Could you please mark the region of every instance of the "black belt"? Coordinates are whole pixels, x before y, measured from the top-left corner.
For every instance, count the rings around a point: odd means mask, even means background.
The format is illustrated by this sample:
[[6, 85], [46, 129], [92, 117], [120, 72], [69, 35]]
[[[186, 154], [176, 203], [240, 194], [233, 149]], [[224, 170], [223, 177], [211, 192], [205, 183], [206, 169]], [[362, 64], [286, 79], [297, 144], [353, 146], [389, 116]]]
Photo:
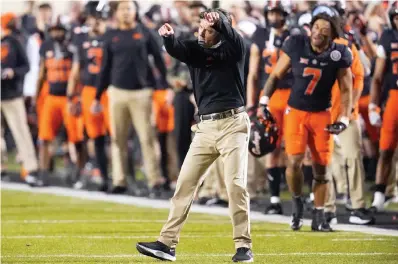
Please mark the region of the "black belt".
[[245, 111], [245, 107], [244, 106], [219, 113], [215, 113], [204, 115], [200, 115], [200, 120], [218, 120], [227, 118]]

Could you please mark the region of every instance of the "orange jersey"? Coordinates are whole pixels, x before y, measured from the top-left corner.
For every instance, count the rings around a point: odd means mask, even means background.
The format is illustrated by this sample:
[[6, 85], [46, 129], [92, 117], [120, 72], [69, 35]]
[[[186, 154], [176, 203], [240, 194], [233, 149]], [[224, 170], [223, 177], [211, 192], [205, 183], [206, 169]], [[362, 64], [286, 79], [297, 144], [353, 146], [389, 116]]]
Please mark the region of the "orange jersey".
[[[353, 58], [351, 69], [353, 76], [353, 90], [358, 90], [359, 93], [361, 93], [363, 89], [364, 83], [364, 69], [359, 56], [359, 52], [355, 45], [351, 45], [351, 49]], [[337, 120], [341, 112], [341, 102], [340, 89], [337, 80], [332, 89], [332, 118], [333, 122]], [[352, 102], [354, 103], [353, 107], [354, 111], [352, 114], [351, 119], [357, 119], [359, 111], [359, 102]], [[336, 43], [343, 44], [349, 47], [349, 40], [342, 38], [340, 38], [335, 40]]]

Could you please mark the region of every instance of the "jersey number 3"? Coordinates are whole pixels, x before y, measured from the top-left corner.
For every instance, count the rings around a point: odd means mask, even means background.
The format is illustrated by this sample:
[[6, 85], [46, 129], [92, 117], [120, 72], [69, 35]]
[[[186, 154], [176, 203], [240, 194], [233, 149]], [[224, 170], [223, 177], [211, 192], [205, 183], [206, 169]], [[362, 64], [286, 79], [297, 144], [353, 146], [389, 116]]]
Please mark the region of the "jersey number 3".
[[90, 74], [97, 74], [100, 72], [100, 68], [102, 59], [103, 53], [101, 48], [90, 48], [87, 52], [88, 57], [92, 59], [92, 61], [88, 66], [88, 70]]
[[322, 70], [317, 68], [306, 67], [305, 69], [304, 67], [303, 75], [304, 77], [311, 76], [312, 78], [309, 83], [305, 91], [306, 96], [307, 95], [311, 95], [314, 91], [316, 87], [316, 86], [321, 78], [322, 74]]

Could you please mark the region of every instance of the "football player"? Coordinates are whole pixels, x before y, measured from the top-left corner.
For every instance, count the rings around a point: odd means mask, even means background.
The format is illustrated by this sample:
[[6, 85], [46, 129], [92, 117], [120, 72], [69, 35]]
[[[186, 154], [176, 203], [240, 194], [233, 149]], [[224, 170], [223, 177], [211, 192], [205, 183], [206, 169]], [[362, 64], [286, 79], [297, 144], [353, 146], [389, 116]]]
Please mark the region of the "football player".
[[[268, 109], [270, 99], [277, 87], [277, 82], [283, 79], [288, 70], [292, 70], [294, 81], [284, 119], [284, 127], [286, 151], [288, 158], [288, 163], [286, 175], [288, 185], [293, 197], [293, 218], [291, 224], [292, 230], [298, 230], [302, 227], [303, 209], [302, 192], [303, 178], [301, 167], [307, 145], [310, 147], [313, 162], [314, 180], [313, 188], [314, 196], [314, 212], [312, 222], [312, 231], [332, 232], [330, 225], [326, 222], [324, 214], [324, 207], [327, 190], [327, 167], [330, 163], [333, 144], [332, 134], [339, 134], [347, 128], [352, 106], [352, 74], [350, 68], [352, 61], [352, 54], [347, 46], [332, 42], [342, 34], [338, 19], [323, 13], [314, 17], [311, 22], [311, 36], [300, 35], [292, 36], [285, 40], [279, 60], [264, 87], [264, 95], [260, 99], [260, 116], [272, 116]], [[342, 116], [336, 122], [332, 123], [330, 108], [331, 104], [331, 92], [333, 84], [337, 79], [341, 93]]]
[[108, 173], [108, 160], [105, 149], [105, 133], [110, 131], [109, 127], [108, 101], [106, 90], [102, 95], [100, 101], [102, 106], [97, 109], [90, 109], [95, 98], [96, 92], [96, 81], [100, 70], [102, 57], [102, 49], [103, 35], [106, 29], [106, 13], [96, 10], [99, 1], [92, 1], [87, 3], [85, 8], [86, 16], [86, 25], [89, 29], [87, 34], [79, 34], [78, 40], [75, 41], [76, 45], [74, 60], [68, 84], [68, 99], [70, 112], [74, 112], [79, 111], [80, 100], [73, 102], [74, 98], [81, 96], [76, 88], [79, 82], [83, 87], [81, 94], [82, 101], [81, 108], [83, 116], [84, 124], [85, 129], [89, 138], [94, 140], [96, 163], [100, 170], [103, 182], [99, 189], [101, 191], [107, 191]]
[[[259, 91], [258, 86], [263, 87], [265, 83], [274, 69], [281, 52], [282, 45], [287, 37], [289, 36], [289, 32], [285, 26], [286, 18], [288, 14], [279, 2], [275, 5], [266, 6], [264, 14], [267, 22], [267, 28], [263, 28], [259, 27], [253, 35], [253, 40], [250, 51], [250, 62], [248, 78], [248, 107], [255, 105], [256, 100]], [[288, 72], [285, 77], [277, 82], [275, 92], [270, 99], [269, 106], [270, 111], [275, 119], [277, 124], [279, 133], [277, 147], [274, 151], [267, 156], [266, 161], [266, 166], [268, 171], [271, 196], [271, 205], [265, 211], [266, 214], [283, 214], [279, 196], [280, 190], [281, 175], [284, 174], [285, 168], [280, 165], [281, 145], [283, 130], [283, 124], [284, 114], [290, 93], [290, 89], [293, 83], [293, 76], [291, 72]], [[255, 115], [255, 111], [250, 112]]]
[[[391, 28], [384, 31], [380, 39], [377, 49], [377, 56], [373, 81], [371, 87], [369, 110], [369, 119], [371, 124], [375, 126], [381, 126], [379, 147], [380, 151], [376, 174], [376, 188], [371, 209], [377, 212], [382, 210], [384, 206], [386, 185], [393, 166], [393, 157], [398, 141], [398, 50], [398, 11], [394, 4], [389, 13]], [[388, 83], [388, 98], [384, 110], [383, 117], [381, 117], [382, 94], [387, 92], [381, 90], [384, 78]]]
[[[49, 85], [49, 94], [45, 96], [43, 107], [40, 114], [39, 135], [40, 144], [39, 151], [40, 168], [43, 172], [44, 180], [50, 166], [50, 142], [54, 140], [63, 122], [67, 131], [68, 141], [76, 146], [77, 154], [77, 160], [79, 171], [84, 166], [83, 155], [83, 138], [82, 119], [69, 113], [67, 106], [67, 87], [70, 71], [72, 66], [73, 54], [70, 49], [69, 44], [66, 38], [67, 29], [59, 21], [48, 29], [51, 38], [42, 43], [40, 50], [40, 63], [39, 76], [37, 84], [36, 99], [41, 93], [41, 89], [46, 87], [44, 85], [45, 79]], [[78, 175], [73, 175], [75, 181]]]

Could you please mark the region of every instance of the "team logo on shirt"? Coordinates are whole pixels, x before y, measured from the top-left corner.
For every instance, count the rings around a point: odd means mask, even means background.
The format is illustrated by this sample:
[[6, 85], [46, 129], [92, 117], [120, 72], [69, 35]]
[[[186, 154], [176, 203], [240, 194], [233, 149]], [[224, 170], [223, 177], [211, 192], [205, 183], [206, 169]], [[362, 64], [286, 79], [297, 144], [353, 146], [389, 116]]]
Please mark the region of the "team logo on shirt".
[[83, 48], [86, 49], [88, 49], [90, 47], [90, 43], [87, 41], [86, 40], [83, 44]]
[[332, 60], [337, 62], [338, 61], [341, 59], [341, 55], [340, 51], [336, 50], [333, 50], [330, 55], [330, 56]]
[[141, 33], [134, 33], [132, 37], [132, 38], [137, 40], [142, 38], [143, 37]]
[[397, 49], [398, 47], [398, 43], [391, 43], [391, 48], [393, 49]]
[[315, 59], [313, 59], [312, 62], [312, 64], [316, 65], [317, 64], [317, 60]]
[[54, 56], [54, 52], [50, 50], [46, 52], [46, 57], [49, 58], [53, 57]]
[[1, 46], [1, 61], [4, 62], [7, 57], [9, 53], [9, 48], [7, 43], [2, 43]]
[[309, 59], [304, 58], [300, 58], [300, 63], [304, 64], [308, 64], [309, 63]]

